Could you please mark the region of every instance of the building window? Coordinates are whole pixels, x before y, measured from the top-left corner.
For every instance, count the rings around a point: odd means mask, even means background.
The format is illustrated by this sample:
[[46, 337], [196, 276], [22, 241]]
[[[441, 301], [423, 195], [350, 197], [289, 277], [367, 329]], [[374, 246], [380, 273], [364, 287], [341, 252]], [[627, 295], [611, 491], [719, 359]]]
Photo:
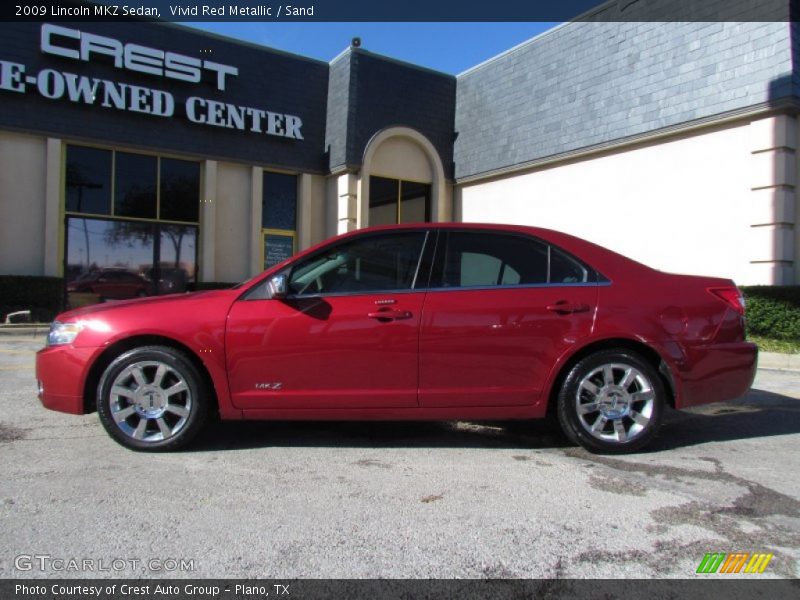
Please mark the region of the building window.
[[67, 146], [66, 173], [65, 207], [67, 211], [92, 214], [107, 215], [111, 213], [111, 194], [112, 152], [108, 150], [77, 146]]
[[429, 184], [372, 176], [370, 180], [369, 203], [369, 225], [382, 225], [406, 223], [428, 222], [431, 218], [431, 185]]
[[120, 152], [115, 152], [114, 200], [114, 214], [118, 216], [152, 219], [157, 218], [157, 179], [158, 161], [157, 157], [145, 155]]
[[262, 209], [262, 263], [265, 270], [292, 256], [296, 250], [297, 210], [297, 176], [264, 171], [263, 176]]
[[73, 145], [66, 147], [65, 208], [65, 278], [69, 303], [73, 306], [100, 301], [185, 291], [195, 282], [199, 231], [200, 162]]
[[188, 222], [197, 222], [199, 218], [200, 172], [200, 162], [166, 158], [161, 158], [160, 163], [160, 172], [159, 176], [160, 188], [160, 219]]

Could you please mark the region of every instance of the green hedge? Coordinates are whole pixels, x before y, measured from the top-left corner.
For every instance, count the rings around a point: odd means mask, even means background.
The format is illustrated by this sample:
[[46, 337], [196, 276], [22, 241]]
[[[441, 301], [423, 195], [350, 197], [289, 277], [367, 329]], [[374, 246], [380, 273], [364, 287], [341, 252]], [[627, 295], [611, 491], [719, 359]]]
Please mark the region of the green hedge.
[[800, 340], [800, 286], [750, 286], [741, 288], [746, 300], [747, 329], [750, 334], [782, 340], [796, 341]]
[[0, 323], [5, 322], [6, 314], [20, 310], [31, 310], [32, 320], [39, 322], [50, 322], [55, 315], [63, 309], [64, 282], [62, 278], [52, 277], [26, 276], [0, 275]]

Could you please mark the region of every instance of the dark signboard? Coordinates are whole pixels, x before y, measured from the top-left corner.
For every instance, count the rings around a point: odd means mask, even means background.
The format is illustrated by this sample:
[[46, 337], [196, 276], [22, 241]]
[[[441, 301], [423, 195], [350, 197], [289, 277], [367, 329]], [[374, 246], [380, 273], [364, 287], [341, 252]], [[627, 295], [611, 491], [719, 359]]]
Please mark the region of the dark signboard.
[[328, 64], [198, 32], [181, 26], [159, 23], [78, 23], [22, 22], [5, 25], [0, 44], [0, 127], [41, 133], [58, 137], [145, 148], [212, 158], [242, 160], [311, 172], [326, 170], [324, 143]]
[[294, 253], [294, 237], [288, 234], [268, 233], [264, 233], [264, 249], [263, 253], [264, 259], [264, 269], [271, 267], [291, 257]]

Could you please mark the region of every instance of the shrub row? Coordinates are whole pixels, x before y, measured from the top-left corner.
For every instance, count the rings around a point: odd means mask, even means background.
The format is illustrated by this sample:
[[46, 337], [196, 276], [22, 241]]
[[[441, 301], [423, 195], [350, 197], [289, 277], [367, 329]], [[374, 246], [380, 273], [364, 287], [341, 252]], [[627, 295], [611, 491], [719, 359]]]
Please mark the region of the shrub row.
[[747, 329], [749, 334], [784, 340], [796, 341], [800, 340], [800, 286], [751, 286], [741, 288], [746, 300]]

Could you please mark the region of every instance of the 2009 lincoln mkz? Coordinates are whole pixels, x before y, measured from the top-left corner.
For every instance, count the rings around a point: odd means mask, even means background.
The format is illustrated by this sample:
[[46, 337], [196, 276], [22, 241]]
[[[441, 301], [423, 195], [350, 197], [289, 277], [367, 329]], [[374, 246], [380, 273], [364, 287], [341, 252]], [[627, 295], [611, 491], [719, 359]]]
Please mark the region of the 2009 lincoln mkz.
[[120, 444], [136, 450], [172, 450], [192, 440], [213, 412], [223, 419], [302, 420], [488, 420], [533, 419], [555, 414], [568, 438], [593, 452], [626, 452], [640, 449], [655, 437], [665, 410], [737, 398], [747, 392], [755, 374], [757, 349], [744, 339], [744, 302], [732, 280], [662, 273], [592, 243], [558, 232], [530, 227], [452, 223], [379, 227], [348, 233], [314, 247], [231, 289], [106, 303], [65, 312], [52, 324], [47, 346], [37, 353], [39, 396], [45, 407], [78, 415], [96, 410], [105, 429]]

